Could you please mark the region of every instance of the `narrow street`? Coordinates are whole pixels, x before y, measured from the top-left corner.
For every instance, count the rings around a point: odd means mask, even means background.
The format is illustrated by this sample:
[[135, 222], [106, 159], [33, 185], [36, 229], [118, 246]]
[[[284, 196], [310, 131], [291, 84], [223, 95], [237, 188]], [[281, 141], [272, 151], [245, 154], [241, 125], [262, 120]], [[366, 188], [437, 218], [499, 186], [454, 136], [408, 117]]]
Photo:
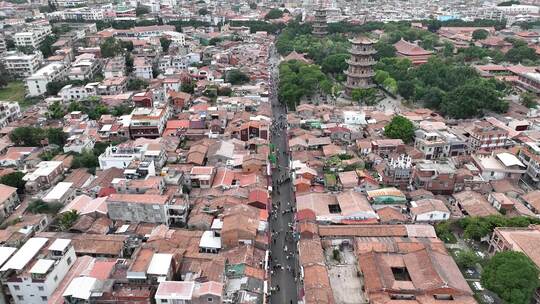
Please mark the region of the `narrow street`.
[[278, 69], [279, 59], [274, 47], [272, 45], [269, 60], [271, 70], [270, 89], [270, 101], [272, 105], [273, 118], [272, 135], [271, 141], [275, 149], [276, 163], [272, 176], [273, 191], [272, 196], [272, 207], [270, 221], [270, 230], [272, 234], [270, 248], [270, 282], [271, 289], [270, 304], [292, 304], [298, 302], [298, 287], [299, 274], [297, 244], [294, 234], [294, 216], [295, 204], [291, 179], [289, 169], [289, 158], [286, 117], [286, 107], [279, 102], [277, 92], [279, 78]]

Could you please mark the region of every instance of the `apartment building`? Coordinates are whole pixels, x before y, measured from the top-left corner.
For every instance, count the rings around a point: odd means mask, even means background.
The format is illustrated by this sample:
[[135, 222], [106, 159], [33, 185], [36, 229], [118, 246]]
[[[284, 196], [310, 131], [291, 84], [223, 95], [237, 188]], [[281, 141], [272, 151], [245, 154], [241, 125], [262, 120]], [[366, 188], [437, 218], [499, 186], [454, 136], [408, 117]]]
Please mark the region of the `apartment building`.
[[519, 181], [522, 176], [526, 171], [526, 166], [513, 154], [506, 152], [500, 153], [493, 153], [490, 155], [473, 155], [472, 158], [474, 163], [480, 171], [482, 178], [487, 182], [494, 180], [509, 180], [515, 182]]
[[169, 225], [177, 223], [184, 222], [187, 218], [187, 211], [188, 207], [185, 201], [179, 198], [167, 195], [151, 194], [111, 194], [106, 200], [109, 218], [116, 220], [121, 220], [136, 223], [144, 222]]
[[371, 142], [372, 149], [371, 147], [372, 152], [382, 157], [386, 157], [394, 153], [403, 153], [405, 150], [405, 146], [404, 142], [400, 139], [379, 139]]
[[524, 90], [537, 94], [537, 95], [540, 94], [540, 73], [538, 72], [531, 72], [527, 73], [524, 73], [519, 75], [517, 80], [516, 81], [516, 85]]
[[419, 129], [415, 131], [415, 136], [414, 147], [421, 151], [424, 155], [424, 158], [428, 160], [435, 159], [446, 158], [465, 154], [467, 151], [467, 144], [465, 138], [461, 138], [454, 134], [446, 130], [433, 130]]
[[456, 168], [451, 162], [435, 162], [426, 160], [422, 162], [417, 163], [413, 171], [412, 184], [416, 189], [424, 189], [437, 194], [449, 194], [453, 193], [456, 185]]
[[123, 169], [127, 167], [132, 161], [137, 159], [140, 160], [142, 159], [146, 150], [146, 146], [124, 146], [121, 145], [117, 146], [110, 146], [106, 148], [105, 152], [98, 157], [100, 169], [105, 170], [111, 168], [118, 168]]
[[62, 281], [74, 263], [76, 258], [74, 247], [69, 239], [57, 239], [51, 242], [48, 238], [35, 237], [29, 239], [19, 250], [15, 252], [7, 262], [1, 268], [3, 286], [10, 291], [5, 293], [11, 302], [17, 304], [44, 304], [48, 303], [50, 297]]
[[413, 169], [412, 162], [412, 158], [407, 155], [403, 154], [396, 158], [392, 158], [385, 162], [383, 171], [379, 173], [383, 184], [385, 185], [394, 186], [404, 190], [409, 186], [412, 174]]
[[13, 37], [16, 46], [23, 47], [31, 47], [34, 49], [38, 49], [47, 36], [52, 34], [52, 30], [51, 26], [47, 25], [43, 25], [30, 28], [26, 31], [15, 33]]
[[120, 76], [122, 77], [105, 78], [98, 86], [98, 94], [101, 95], [114, 95], [123, 93], [127, 90], [127, 86], [128, 78], [124, 76]]
[[27, 77], [31, 75], [37, 71], [41, 65], [43, 61], [43, 57], [40, 51], [27, 55], [23, 53], [15, 51], [10, 51], [12, 52], [7, 52], [3, 58], [6, 70], [14, 77]]
[[25, 79], [26, 87], [28, 91], [28, 96], [38, 96], [42, 95], [46, 93], [46, 87], [49, 82], [58, 81], [62, 81], [67, 77], [68, 71], [68, 66], [63, 63], [57, 62], [53, 62], [43, 67]]
[[116, 77], [121, 77], [125, 76], [126, 67], [125, 66], [125, 58], [123, 57], [116, 57], [108, 60], [103, 70], [105, 79]]
[[16, 102], [0, 102], [0, 128], [6, 127], [8, 124], [19, 119], [21, 116], [21, 112], [19, 104]]
[[500, 127], [496, 126], [491, 123], [487, 121], [478, 121], [474, 123], [474, 125], [469, 131], [469, 148], [473, 151], [482, 150], [487, 151], [491, 151], [496, 149], [507, 148], [512, 146], [512, 142], [510, 139], [508, 131]]
[[150, 138], [156, 138], [160, 137], [164, 130], [168, 119], [170, 115], [169, 107], [165, 107], [163, 108], [135, 108], [131, 114], [132, 115], [130, 125], [129, 127], [131, 138], [137, 138], [141, 137]]
[[86, 53], [78, 56], [76, 58], [69, 70], [68, 75], [69, 80], [84, 80], [93, 79], [96, 74], [100, 72], [101, 68], [101, 61], [96, 58], [95, 54]]
[[152, 79], [153, 77], [153, 72], [152, 63], [149, 58], [143, 57], [136, 57], [134, 60], [133, 66], [134, 70], [134, 73], [137, 78], [148, 79]]
[[538, 187], [540, 186], [540, 147], [535, 143], [526, 143], [524, 148], [520, 149], [518, 154], [518, 158], [526, 167], [525, 176], [524, 176], [527, 181]]

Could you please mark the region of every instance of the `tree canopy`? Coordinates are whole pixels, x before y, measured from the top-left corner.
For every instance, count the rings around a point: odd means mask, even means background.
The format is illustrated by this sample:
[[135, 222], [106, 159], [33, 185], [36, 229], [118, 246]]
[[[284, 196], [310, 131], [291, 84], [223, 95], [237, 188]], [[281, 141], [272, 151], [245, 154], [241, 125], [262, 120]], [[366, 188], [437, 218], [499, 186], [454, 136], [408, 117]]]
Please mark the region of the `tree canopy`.
[[59, 146], [63, 146], [65, 144], [66, 136], [61, 128], [47, 128], [47, 129], [31, 127], [32, 126], [16, 127], [9, 135], [10, 140], [18, 146], [28, 146], [33, 147], [42, 146], [42, 142], [45, 138], [51, 144], [55, 144]]
[[536, 289], [539, 285], [538, 270], [530, 258], [521, 252], [509, 251], [503, 251], [495, 254], [486, 264], [482, 273], [481, 281], [484, 286], [495, 293], [508, 304], [529, 304]]
[[283, 17], [283, 11], [279, 9], [275, 8], [273, 8], [266, 14], [264, 18], [267, 20], [274, 19], [278, 19], [282, 17]]
[[102, 57], [106, 58], [110, 58], [115, 57], [123, 53], [123, 47], [122, 42], [112, 37], [108, 37], [100, 46], [100, 48]]
[[248, 83], [250, 80], [249, 76], [245, 73], [237, 69], [232, 69], [234, 70], [227, 71], [225, 76], [225, 80], [233, 85], [236, 85]]
[[384, 136], [394, 139], [402, 139], [406, 143], [410, 142], [413, 140], [415, 128], [412, 122], [408, 119], [402, 116], [394, 116], [391, 121], [391, 122], [387, 124], [384, 128]]
[[280, 73], [279, 92], [279, 98], [281, 102], [286, 104], [293, 109], [300, 101], [302, 97], [310, 97], [321, 91], [327, 94], [331, 93], [333, 84], [329, 78], [323, 73], [318, 65], [312, 64], [308, 64], [295, 60], [285, 62], [281, 63], [279, 69]]
[[25, 174], [23, 172], [17, 171], [5, 175], [1, 177], [0, 178], [0, 183], [6, 185], [17, 188], [18, 193], [23, 193], [24, 191], [26, 182], [22, 179]]
[[475, 40], [479, 40], [486, 39], [488, 37], [489, 33], [487, 30], [483, 29], [478, 29], [474, 31], [473, 30], [472, 37]]

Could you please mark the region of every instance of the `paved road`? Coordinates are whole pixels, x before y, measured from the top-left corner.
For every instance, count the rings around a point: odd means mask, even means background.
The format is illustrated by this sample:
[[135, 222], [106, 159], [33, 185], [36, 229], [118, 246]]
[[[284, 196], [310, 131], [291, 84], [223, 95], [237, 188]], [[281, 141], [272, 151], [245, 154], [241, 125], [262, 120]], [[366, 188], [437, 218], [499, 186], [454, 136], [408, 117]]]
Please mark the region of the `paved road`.
[[[272, 207], [270, 223], [270, 229], [272, 236], [270, 251], [270, 265], [269, 270], [271, 274], [270, 278], [271, 293], [270, 304], [296, 304], [298, 300], [298, 292], [295, 277], [298, 273], [297, 246], [291, 227], [294, 223], [294, 212], [286, 212], [295, 206], [291, 180], [288, 176], [289, 156], [288, 150], [287, 129], [284, 127], [279, 129], [275, 128], [272, 134], [272, 142], [275, 148], [277, 159], [277, 165], [272, 174], [273, 191], [272, 196]], [[286, 108], [278, 102], [277, 95], [278, 72], [277, 68], [278, 60], [277, 53], [271, 51], [270, 65], [274, 67], [271, 76], [270, 100], [272, 104], [273, 118], [273, 124], [285, 126], [286, 121]]]

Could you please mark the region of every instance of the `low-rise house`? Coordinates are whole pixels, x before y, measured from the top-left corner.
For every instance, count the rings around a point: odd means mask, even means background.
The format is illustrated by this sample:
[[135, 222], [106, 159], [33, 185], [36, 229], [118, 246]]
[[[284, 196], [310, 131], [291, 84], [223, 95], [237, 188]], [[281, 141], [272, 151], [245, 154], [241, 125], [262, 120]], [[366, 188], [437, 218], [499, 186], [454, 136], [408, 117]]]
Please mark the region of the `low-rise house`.
[[23, 176], [23, 180], [27, 182], [26, 183], [25, 188], [30, 192], [35, 192], [39, 190], [48, 188], [55, 184], [61, 177], [64, 170], [64, 166], [62, 161], [43, 161], [38, 164], [33, 172], [30, 172]]
[[65, 144], [63, 148], [64, 153], [74, 152], [75, 153], [82, 153], [85, 151], [92, 151], [94, 147], [95, 143], [95, 139], [89, 136], [85, 135], [73, 135], [67, 139]]
[[410, 202], [410, 212], [412, 220], [416, 222], [432, 222], [446, 220], [450, 219], [450, 211], [444, 203], [443, 201], [436, 199], [423, 199], [419, 200]]
[[0, 219], [3, 219], [10, 215], [20, 203], [19, 197], [17, 193], [17, 188], [16, 188], [2, 184], [0, 184]]
[[382, 157], [386, 157], [390, 155], [395, 153], [400, 154], [405, 151], [405, 146], [404, 142], [400, 139], [381, 139], [372, 141], [372, 152]]
[[482, 216], [497, 215], [499, 214], [495, 208], [491, 205], [483, 195], [475, 191], [466, 190], [452, 195], [455, 205], [460, 208], [464, 215], [475, 216]]
[[5, 167], [21, 167], [23, 164], [25, 158], [35, 152], [38, 149], [35, 147], [9, 147], [4, 155], [0, 155], [0, 166]]
[[356, 222], [365, 221], [376, 220], [378, 217], [376, 213], [372, 208], [367, 199], [363, 194], [351, 190], [341, 193], [336, 196], [329, 193], [320, 193], [312, 192], [296, 196], [298, 210], [310, 210], [315, 213], [317, 221], [321, 222], [344, 223], [358, 221]]
[[75, 198], [75, 190], [72, 183], [68, 182], [59, 182], [56, 186], [51, 189], [43, 198], [44, 202], [52, 204], [60, 204], [65, 205], [70, 202]]
[[459, 184], [457, 180], [458, 178], [454, 164], [450, 162], [436, 162], [427, 160], [417, 163], [413, 171], [412, 180], [412, 185], [417, 189], [423, 189], [436, 194], [452, 194], [456, 189], [456, 184]]
[[382, 171], [378, 172], [380, 177], [383, 184], [396, 187], [405, 190], [410, 184], [413, 171], [412, 162], [412, 158], [407, 155], [403, 154], [396, 158], [392, 158], [384, 162], [384, 166]]
[[99, 59], [98, 60], [94, 54], [85, 53], [87, 54], [82, 54], [76, 57], [70, 68], [68, 72], [68, 78], [71, 80], [86, 80], [93, 79], [101, 69], [101, 63]]
[[100, 95], [116, 95], [121, 94], [127, 91], [127, 86], [128, 78], [124, 76], [120, 76], [122, 77], [105, 78], [97, 87], [97, 93]]
[[175, 223], [178, 217], [184, 217], [185, 207], [181, 201], [168, 195], [150, 194], [111, 194], [106, 201], [109, 218], [113, 220], [121, 220], [136, 223], [144, 222], [169, 225]]
[[518, 157], [521, 162], [526, 165], [526, 169], [524, 177], [528, 182], [536, 186], [536, 187], [540, 186], [540, 148], [537, 144], [531, 143], [527, 143], [524, 147], [519, 150]]
[[191, 183], [191, 186], [196, 187], [203, 188], [209, 188], [212, 186], [214, 177], [216, 173], [215, 167], [209, 166], [203, 167], [201, 166], [194, 166], [191, 170], [189, 175]]

